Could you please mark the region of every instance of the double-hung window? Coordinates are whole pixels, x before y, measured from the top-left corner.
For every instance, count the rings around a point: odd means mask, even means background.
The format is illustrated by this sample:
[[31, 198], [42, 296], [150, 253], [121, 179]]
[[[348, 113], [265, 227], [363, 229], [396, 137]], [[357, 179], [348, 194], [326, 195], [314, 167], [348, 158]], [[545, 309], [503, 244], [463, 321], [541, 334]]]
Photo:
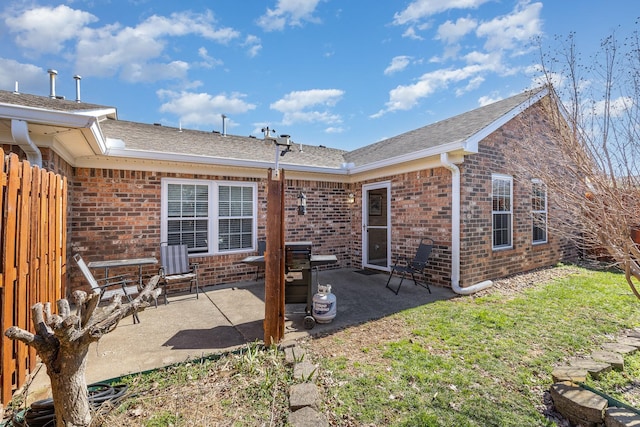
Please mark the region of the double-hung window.
[[248, 250], [252, 249], [257, 226], [256, 208], [257, 204], [257, 187], [256, 183], [177, 179], [162, 179], [162, 190], [161, 199], [162, 207], [161, 240], [170, 244], [187, 244], [190, 254], [212, 254]]
[[512, 204], [513, 196], [513, 181], [511, 176], [495, 174], [492, 177], [492, 241], [493, 249], [503, 249], [512, 247], [512, 234], [513, 208]]
[[532, 182], [532, 197], [531, 201], [532, 221], [532, 243], [536, 244], [547, 243], [547, 196], [545, 183], [538, 179], [534, 179]]

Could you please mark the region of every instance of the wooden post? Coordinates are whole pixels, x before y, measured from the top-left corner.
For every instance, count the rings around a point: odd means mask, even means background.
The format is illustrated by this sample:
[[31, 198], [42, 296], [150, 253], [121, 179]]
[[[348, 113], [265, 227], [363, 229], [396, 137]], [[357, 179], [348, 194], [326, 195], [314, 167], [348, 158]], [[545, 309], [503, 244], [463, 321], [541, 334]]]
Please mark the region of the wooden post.
[[266, 250], [265, 255], [265, 304], [264, 335], [264, 345], [278, 344], [284, 336], [284, 303], [285, 299], [284, 286], [284, 170], [279, 170], [273, 178], [273, 170], [269, 169], [268, 175], [267, 198]]

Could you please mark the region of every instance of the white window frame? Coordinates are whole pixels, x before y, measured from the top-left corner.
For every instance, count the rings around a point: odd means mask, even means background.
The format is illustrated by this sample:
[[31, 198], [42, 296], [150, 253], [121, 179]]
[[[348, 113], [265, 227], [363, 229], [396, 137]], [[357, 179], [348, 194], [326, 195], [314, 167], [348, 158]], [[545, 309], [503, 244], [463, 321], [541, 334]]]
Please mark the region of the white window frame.
[[[207, 248], [206, 252], [197, 252], [189, 255], [198, 256], [208, 256], [220, 254], [228, 254], [248, 252], [252, 252], [256, 250], [257, 228], [258, 217], [257, 206], [257, 196], [258, 188], [257, 183], [238, 181], [221, 181], [194, 179], [170, 178], [163, 178], [161, 181], [161, 228], [160, 233], [162, 242], [168, 241], [168, 186], [171, 184], [206, 185], [208, 189]], [[219, 189], [221, 186], [244, 187], [251, 187], [252, 189], [252, 230], [251, 247], [226, 250], [220, 250], [218, 245], [219, 239], [219, 209], [218, 205], [219, 199]]]
[[[547, 188], [544, 182], [539, 179], [531, 179], [532, 186], [531, 203], [532, 225], [532, 231], [531, 236], [533, 245], [543, 244], [548, 243], [548, 203]], [[543, 204], [542, 209], [536, 209], [535, 197], [536, 198], [535, 186], [542, 186], [543, 190]], [[534, 232], [536, 228], [537, 223], [539, 228], [543, 229], [544, 233], [544, 240], [535, 240]], [[544, 216], [544, 226], [540, 228], [540, 223], [536, 221], [535, 216]]]
[[[491, 232], [492, 246], [492, 250], [498, 250], [513, 249], [513, 179], [510, 175], [496, 174], [492, 174], [492, 190], [491, 194], [492, 212], [492, 234]], [[495, 187], [496, 181], [504, 181], [508, 182], [509, 194], [508, 193], [509, 201], [508, 209], [500, 209], [498, 210], [494, 209], [494, 202], [496, 189]], [[508, 236], [509, 242], [506, 244], [495, 244], [495, 236], [496, 228], [495, 230], [496, 216], [499, 215], [509, 215], [508, 224], [509, 228], [508, 232], [509, 232]]]

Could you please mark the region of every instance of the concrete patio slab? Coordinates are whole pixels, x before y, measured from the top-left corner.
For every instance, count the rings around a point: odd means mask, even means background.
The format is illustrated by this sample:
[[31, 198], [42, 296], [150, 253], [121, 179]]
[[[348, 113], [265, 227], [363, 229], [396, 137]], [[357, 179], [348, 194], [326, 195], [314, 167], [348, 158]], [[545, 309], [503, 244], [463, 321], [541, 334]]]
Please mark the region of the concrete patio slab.
[[[264, 300], [264, 281], [215, 286], [204, 289], [196, 300], [195, 294], [170, 296], [168, 305], [160, 303], [158, 308], [151, 307], [138, 314], [142, 323], [135, 324], [128, 318], [122, 321], [117, 328], [91, 347], [88, 357], [86, 375], [88, 383], [102, 381], [133, 373], [141, 372], [204, 356], [231, 351], [243, 345], [263, 339]], [[318, 324], [311, 330], [304, 329], [305, 304], [290, 304], [286, 306], [285, 340], [294, 340], [314, 335], [325, 335], [344, 328], [387, 316], [407, 309], [454, 297], [454, 293], [450, 289], [432, 286], [432, 295], [424, 288], [414, 285], [411, 280], [405, 281], [398, 295], [385, 288], [388, 275], [384, 273], [370, 275], [360, 274], [353, 269], [324, 270], [313, 275], [314, 286], [313, 293], [317, 288], [317, 283], [330, 284], [337, 300], [337, 316], [331, 323]], [[45, 398], [49, 386], [47, 377], [43, 367], [30, 386], [28, 401]]]

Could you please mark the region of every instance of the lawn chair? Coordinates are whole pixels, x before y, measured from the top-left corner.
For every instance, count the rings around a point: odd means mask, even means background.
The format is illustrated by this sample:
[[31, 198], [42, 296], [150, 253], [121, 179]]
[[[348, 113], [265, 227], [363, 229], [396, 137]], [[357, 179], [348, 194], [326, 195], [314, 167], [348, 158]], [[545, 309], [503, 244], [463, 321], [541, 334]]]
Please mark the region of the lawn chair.
[[[135, 282], [126, 279], [126, 276], [122, 275], [107, 277], [100, 279], [95, 278], [82, 258], [80, 254], [75, 254], [73, 257], [80, 270], [90, 285], [94, 293], [100, 293], [100, 301], [110, 301], [117, 295], [124, 296], [128, 302], [133, 301], [132, 296], [139, 294], [138, 285], [128, 285]], [[141, 323], [138, 315], [134, 311], [133, 318], [134, 323]]]
[[[266, 241], [262, 240], [260, 240], [259, 242], [258, 240], [258, 245], [257, 250], [258, 256], [264, 256], [266, 249]], [[256, 270], [256, 281], [258, 280], [260, 271], [265, 267], [263, 266], [258, 265], [258, 266]]]
[[161, 259], [160, 275], [161, 277], [160, 283], [164, 288], [164, 294], [165, 306], [168, 302], [167, 297], [167, 285], [171, 283], [189, 281], [190, 283], [190, 293], [195, 284], [196, 294], [196, 299], [198, 299], [199, 290], [198, 279], [198, 263], [189, 263], [188, 254], [188, 248], [186, 244], [176, 245], [169, 245], [163, 242], [160, 247]]
[[[428, 264], [428, 260], [433, 249], [434, 241], [429, 238], [423, 238], [420, 242], [415, 257], [411, 259], [407, 257], [396, 256], [396, 260], [390, 273], [386, 287], [392, 291], [397, 295], [399, 291], [406, 274], [410, 274], [416, 286], [419, 285], [426, 288], [431, 293], [430, 287], [426, 281], [425, 271]], [[402, 273], [402, 275], [399, 285], [395, 290], [390, 287], [390, 282], [394, 272]], [[422, 275], [424, 282], [420, 282], [416, 279], [416, 275]]]

